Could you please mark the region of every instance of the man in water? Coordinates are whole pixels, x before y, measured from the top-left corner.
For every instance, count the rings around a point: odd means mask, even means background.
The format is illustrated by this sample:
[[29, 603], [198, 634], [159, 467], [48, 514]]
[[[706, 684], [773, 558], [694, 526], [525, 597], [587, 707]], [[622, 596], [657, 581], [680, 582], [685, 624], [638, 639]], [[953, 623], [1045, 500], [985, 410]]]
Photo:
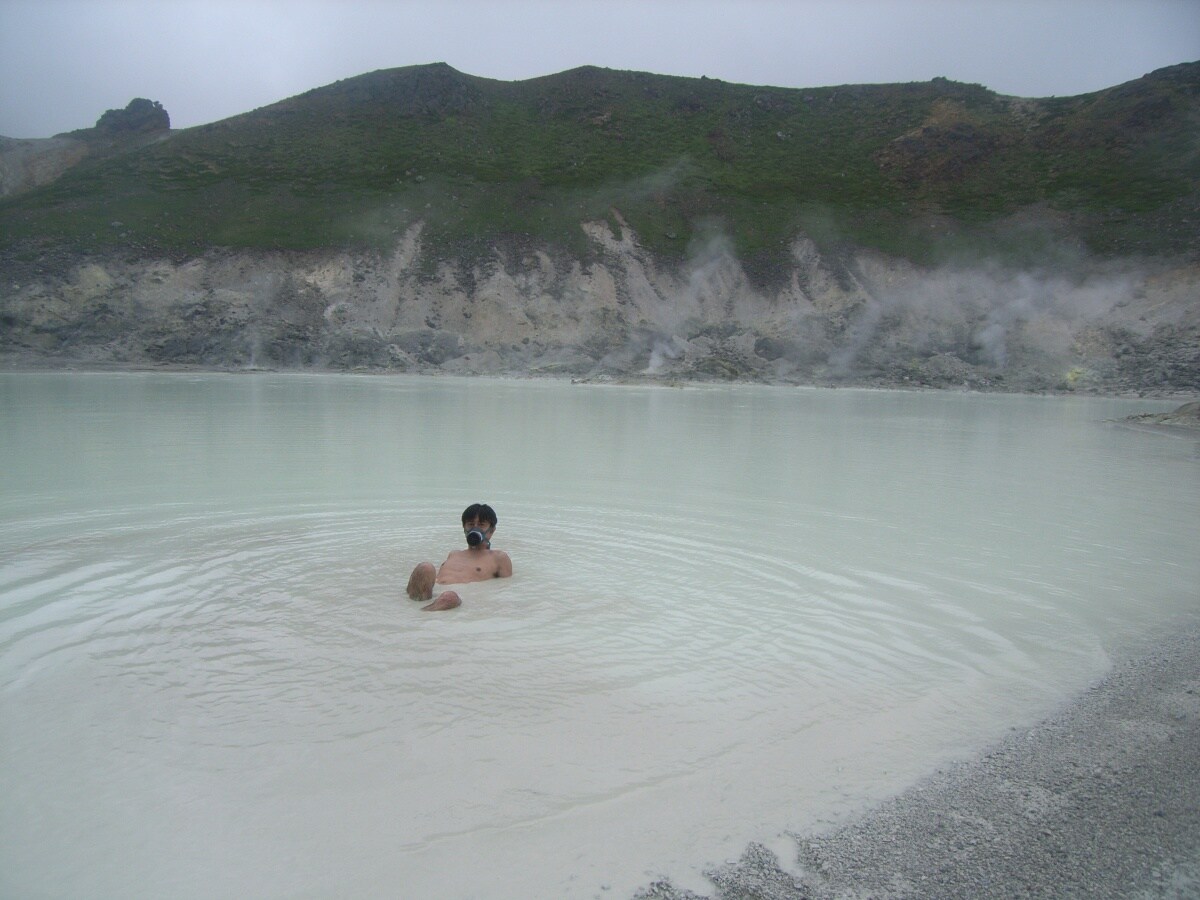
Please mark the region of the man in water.
[[[422, 562], [412, 571], [406, 591], [411, 599], [429, 601], [433, 596], [433, 584], [459, 584], [512, 576], [512, 564], [507, 552], [491, 549], [491, 538], [495, 531], [498, 520], [495, 512], [489, 505], [476, 503], [468, 507], [462, 514], [462, 524], [468, 545], [467, 549], [452, 551], [440, 567], [435, 569], [431, 562]], [[447, 590], [421, 609], [427, 611], [449, 610], [461, 605], [461, 599], [455, 591]]]

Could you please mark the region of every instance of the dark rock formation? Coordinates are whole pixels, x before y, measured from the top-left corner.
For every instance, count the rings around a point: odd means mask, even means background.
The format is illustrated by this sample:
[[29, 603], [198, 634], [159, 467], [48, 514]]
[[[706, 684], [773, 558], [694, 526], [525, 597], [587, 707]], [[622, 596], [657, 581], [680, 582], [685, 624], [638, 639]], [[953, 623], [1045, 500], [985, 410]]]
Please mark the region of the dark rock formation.
[[111, 135], [164, 131], [170, 129], [170, 117], [160, 102], [136, 97], [123, 110], [109, 109], [98, 120], [95, 127], [98, 132]]

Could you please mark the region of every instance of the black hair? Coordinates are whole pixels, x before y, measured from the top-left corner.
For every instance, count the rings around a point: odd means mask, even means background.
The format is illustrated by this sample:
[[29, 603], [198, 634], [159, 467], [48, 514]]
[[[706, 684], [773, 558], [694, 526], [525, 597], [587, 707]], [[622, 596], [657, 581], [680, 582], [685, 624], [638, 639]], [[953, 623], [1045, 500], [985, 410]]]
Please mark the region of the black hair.
[[498, 520], [497, 516], [494, 510], [487, 504], [476, 503], [467, 507], [462, 514], [462, 523], [465, 524], [472, 519], [479, 519], [488, 523], [492, 528], [496, 527]]

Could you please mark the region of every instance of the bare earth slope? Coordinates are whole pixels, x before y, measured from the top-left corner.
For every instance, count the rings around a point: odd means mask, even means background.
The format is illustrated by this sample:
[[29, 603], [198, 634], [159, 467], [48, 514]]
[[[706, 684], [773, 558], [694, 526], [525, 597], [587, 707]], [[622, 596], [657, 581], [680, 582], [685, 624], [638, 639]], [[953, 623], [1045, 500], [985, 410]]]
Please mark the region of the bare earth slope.
[[542, 250], [501, 249], [467, 268], [426, 245], [420, 223], [404, 231], [389, 254], [366, 251], [306, 252], [211, 251], [192, 258], [104, 256], [33, 272], [10, 266], [0, 288], [0, 359], [9, 365], [173, 365], [565, 376], [598, 379], [640, 378], [754, 381], [1022, 391], [1088, 391], [1184, 394], [1200, 391], [1200, 267], [1185, 263], [1099, 262], [1067, 271], [952, 265], [926, 267], [868, 250], [831, 256], [806, 238], [796, 238], [773, 286], [754, 285], [726, 241], [714, 237], [679, 265], [665, 265], [644, 248], [628, 224], [582, 223], [593, 254], [587, 261]]

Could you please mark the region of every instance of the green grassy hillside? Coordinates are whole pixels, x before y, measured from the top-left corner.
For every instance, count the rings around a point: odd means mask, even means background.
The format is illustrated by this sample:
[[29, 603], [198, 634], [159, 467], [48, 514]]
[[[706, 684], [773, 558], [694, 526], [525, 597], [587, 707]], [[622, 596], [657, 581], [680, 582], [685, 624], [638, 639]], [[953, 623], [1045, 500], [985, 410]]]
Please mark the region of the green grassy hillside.
[[769, 272], [801, 230], [826, 247], [855, 243], [926, 262], [953, 252], [1040, 258], [1078, 241], [1097, 254], [1150, 253], [1197, 254], [1200, 213], [1200, 64], [1189, 62], [1092, 95], [1036, 100], [1002, 97], [980, 86], [949, 82], [786, 89], [587, 68], [512, 84], [472, 77], [440, 64], [374, 72], [318, 89], [240, 116], [86, 160], [53, 184], [0, 203], [0, 249], [18, 258], [52, 248], [191, 252], [211, 246], [253, 248], [386, 247], [410, 222], [425, 220], [429, 242], [461, 257], [511, 242], [555, 246], [578, 256], [589, 252], [578, 222], [621, 213], [651, 250], [667, 259], [684, 256], [693, 237], [715, 231], [728, 235], [752, 272]]

